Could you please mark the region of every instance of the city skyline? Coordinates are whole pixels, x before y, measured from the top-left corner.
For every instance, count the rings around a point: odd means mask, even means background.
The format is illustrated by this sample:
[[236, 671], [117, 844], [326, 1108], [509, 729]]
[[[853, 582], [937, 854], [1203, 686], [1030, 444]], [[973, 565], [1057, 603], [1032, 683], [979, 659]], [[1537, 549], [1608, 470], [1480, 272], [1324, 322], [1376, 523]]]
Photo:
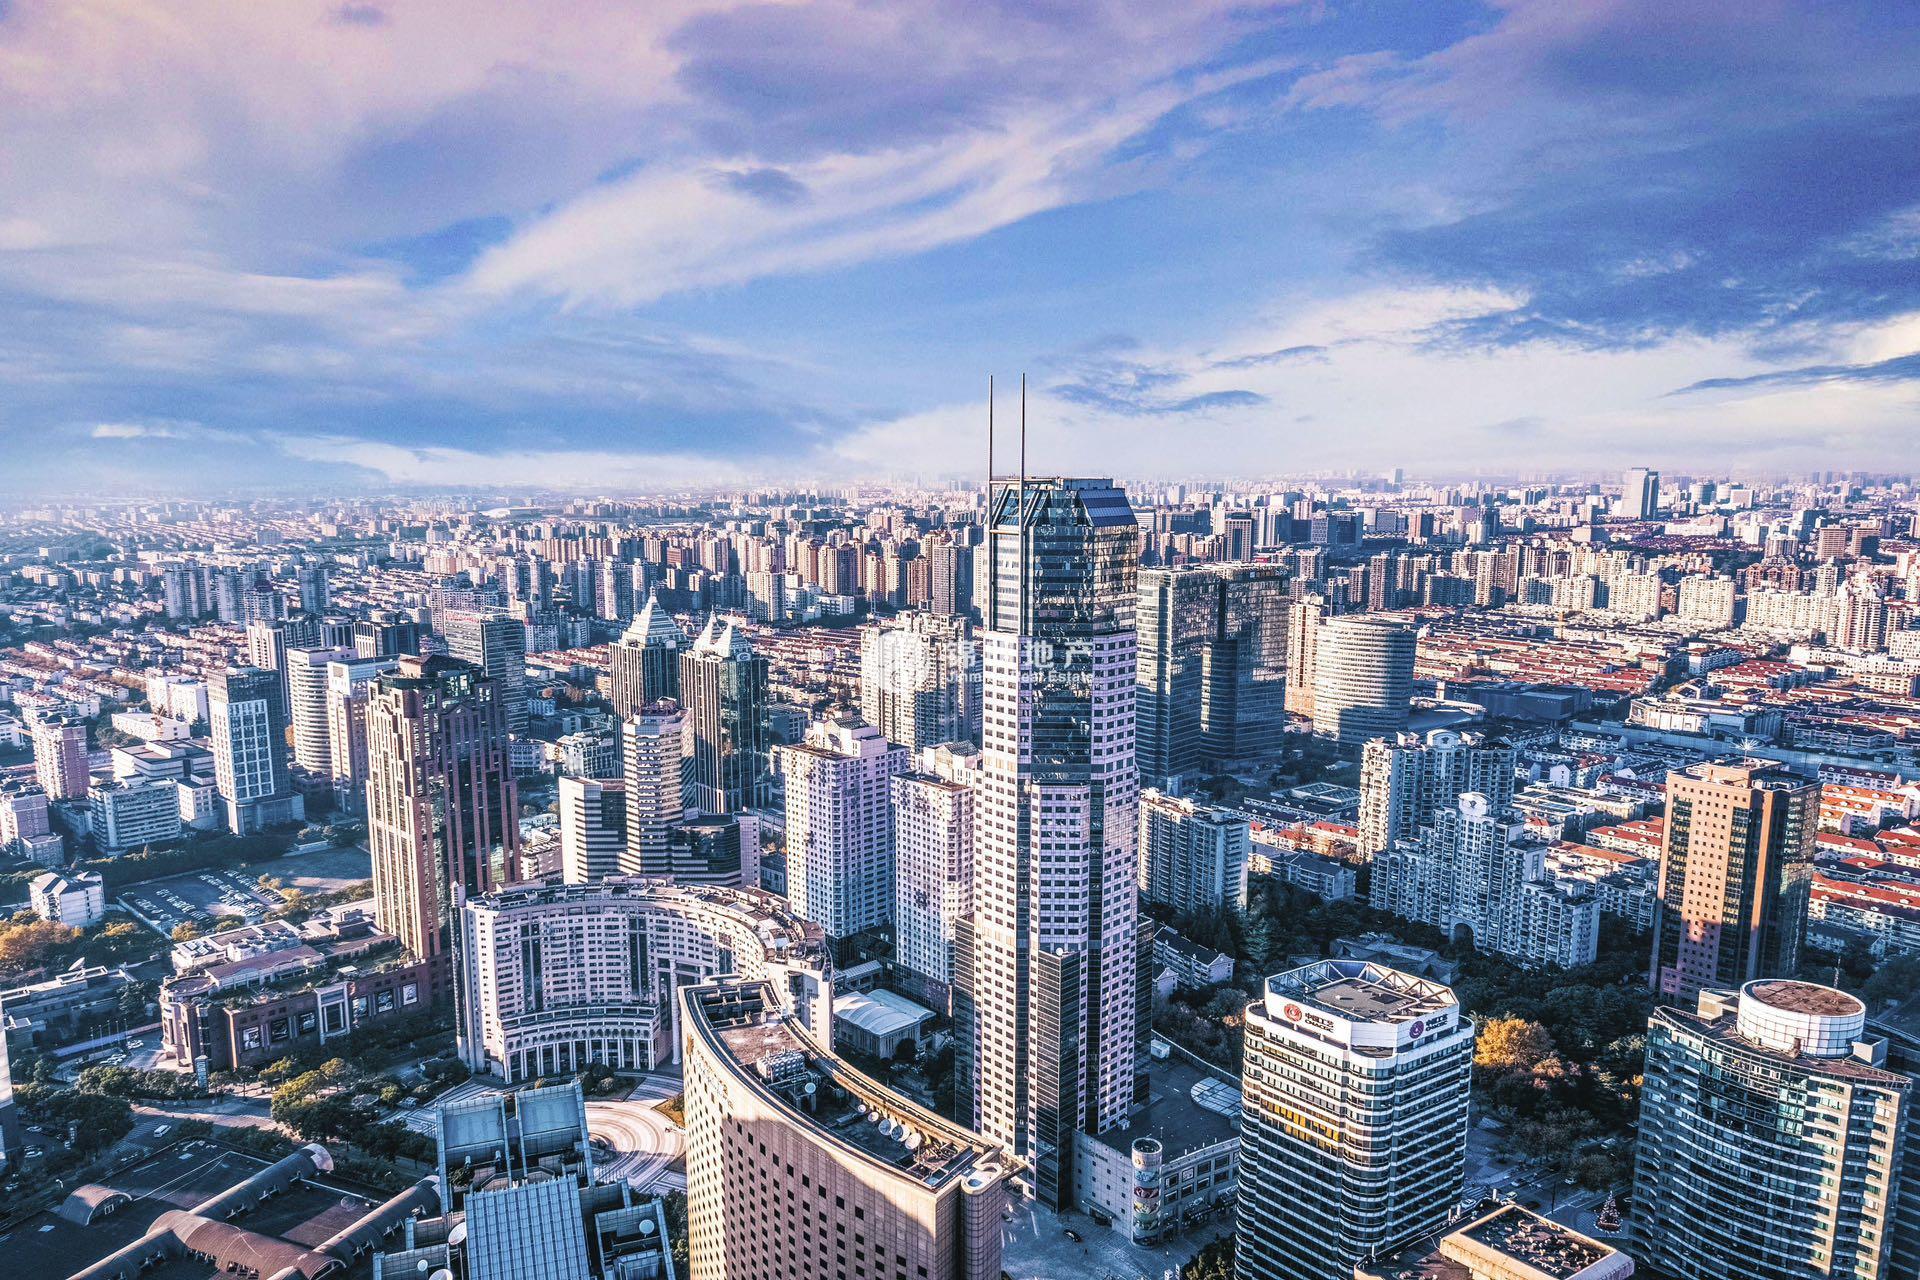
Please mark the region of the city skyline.
[[86, 18], [70, 7], [16, 2], [0, 13], [0, 138], [21, 161], [0, 189], [0, 361], [11, 387], [0, 430], [15, 457], [0, 492], [358, 490], [440, 485], [624, 492], [791, 477], [974, 476], [985, 372], [1029, 370], [1036, 470], [1161, 475], [1177, 438], [1180, 469], [1215, 475], [1406, 467], [1450, 472], [1612, 469], [1622, 451], [1669, 470], [1780, 472], [1880, 464], [1912, 422], [1920, 187], [1920, 38], [1894, 4], [1770, 4], [1738, 13], [1613, 3], [962, 6], [930, 0], [875, 10], [836, 0], [796, 6], [570, 6], [567, 17], [330, 0], [263, 10], [222, 4]]

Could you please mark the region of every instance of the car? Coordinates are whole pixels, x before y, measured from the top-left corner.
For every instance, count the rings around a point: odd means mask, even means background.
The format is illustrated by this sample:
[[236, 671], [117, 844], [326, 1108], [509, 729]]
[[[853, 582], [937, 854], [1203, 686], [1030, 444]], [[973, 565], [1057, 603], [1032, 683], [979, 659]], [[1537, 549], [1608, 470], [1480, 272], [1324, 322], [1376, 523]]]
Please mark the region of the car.
[[1070, 1228], [1065, 1228], [1064, 1235], [1071, 1241], [1077, 1243], [1082, 1242], [1082, 1236], [1077, 1232]]
[[131, 1039], [125, 1042], [125, 1047], [130, 1050], [136, 1050], [144, 1047], [144, 1040], [140, 1039]]
[[1563, 1179], [1564, 1185], [1571, 1186], [1575, 1184], [1576, 1180], [1573, 1176], [1568, 1176]]
[[44, 1149], [39, 1147], [27, 1147], [24, 1154], [29, 1158], [38, 1158], [44, 1155]]
[[171, 1124], [159, 1124], [154, 1130], [154, 1136], [159, 1137], [163, 1136], [171, 1130]]

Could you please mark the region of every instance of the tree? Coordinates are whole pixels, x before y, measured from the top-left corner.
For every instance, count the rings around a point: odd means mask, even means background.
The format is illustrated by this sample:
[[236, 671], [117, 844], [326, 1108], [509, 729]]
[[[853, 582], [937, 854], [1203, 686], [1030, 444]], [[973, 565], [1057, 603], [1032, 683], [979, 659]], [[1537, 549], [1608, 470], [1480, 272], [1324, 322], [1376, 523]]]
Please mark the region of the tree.
[[188, 921], [176, 926], [170, 936], [174, 942], [185, 942], [201, 937], [201, 931], [195, 923]]
[[1491, 1019], [1482, 1024], [1475, 1043], [1474, 1066], [1482, 1070], [1531, 1073], [1556, 1053], [1552, 1036], [1540, 1023], [1517, 1017], [1500, 1017]]
[[1227, 1235], [1209, 1242], [1181, 1267], [1179, 1280], [1235, 1280], [1237, 1272], [1237, 1235]]
[[72, 945], [81, 937], [80, 931], [72, 927], [38, 919], [0, 927], [0, 973], [14, 975], [42, 967], [52, 962], [61, 948]]

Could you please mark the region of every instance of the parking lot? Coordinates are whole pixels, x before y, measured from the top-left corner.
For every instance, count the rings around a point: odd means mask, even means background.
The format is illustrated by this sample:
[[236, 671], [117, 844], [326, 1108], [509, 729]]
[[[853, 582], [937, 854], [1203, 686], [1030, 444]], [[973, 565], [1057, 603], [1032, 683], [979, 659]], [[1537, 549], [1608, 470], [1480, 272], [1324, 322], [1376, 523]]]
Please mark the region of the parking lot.
[[191, 923], [204, 932], [258, 920], [280, 904], [283, 895], [262, 889], [248, 874], [233, 870], [211, 870], [184, 874], [140, 885], [121, 894], [118, 903], [166, 936], [182, 924]]

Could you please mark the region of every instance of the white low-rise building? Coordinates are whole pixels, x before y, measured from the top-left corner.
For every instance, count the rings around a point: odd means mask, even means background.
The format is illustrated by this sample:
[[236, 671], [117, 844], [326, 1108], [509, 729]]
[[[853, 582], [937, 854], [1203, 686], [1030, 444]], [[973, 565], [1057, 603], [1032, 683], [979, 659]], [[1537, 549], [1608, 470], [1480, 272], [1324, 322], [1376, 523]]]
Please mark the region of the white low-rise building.
[[29, 895], [33, 910], [41, 920], [82, 929], [98, 925], [105, 915], [104, 881], [98, 874], [82, 872], [64, 873], [50, 872], [36, 877], [29, 885]]

